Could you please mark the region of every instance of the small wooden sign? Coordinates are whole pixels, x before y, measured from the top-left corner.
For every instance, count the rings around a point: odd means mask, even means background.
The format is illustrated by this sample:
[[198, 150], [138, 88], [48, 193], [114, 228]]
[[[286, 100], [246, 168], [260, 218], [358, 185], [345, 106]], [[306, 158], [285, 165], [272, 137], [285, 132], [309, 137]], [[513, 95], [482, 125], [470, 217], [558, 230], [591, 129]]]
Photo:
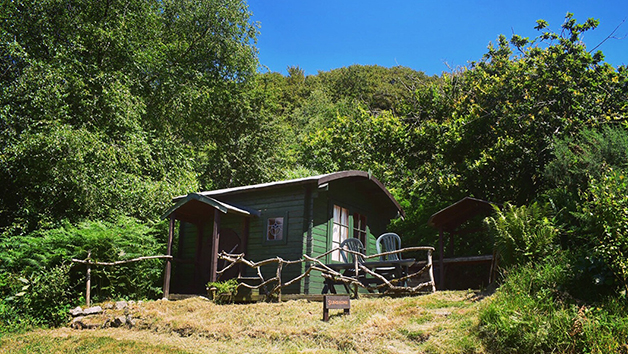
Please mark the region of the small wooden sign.
[[323, 321], [329, 321], [329, 309], [342, 309], [346, 315], [350, 314], [350, 295], [326, 295], [323, 299]]

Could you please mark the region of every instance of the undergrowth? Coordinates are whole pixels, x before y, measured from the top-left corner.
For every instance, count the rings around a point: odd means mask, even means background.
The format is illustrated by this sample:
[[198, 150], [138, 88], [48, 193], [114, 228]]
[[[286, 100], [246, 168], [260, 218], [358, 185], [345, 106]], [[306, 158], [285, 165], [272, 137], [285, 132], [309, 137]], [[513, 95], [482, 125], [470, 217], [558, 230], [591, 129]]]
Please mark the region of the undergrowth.
[[485, 344], [491, 352], [500, 353], [611, 353], [625, 350], [628, 337], [628, 315], [624, 298], [611, 297], [594, 302], [585, 302], [573, 296], [574, 290], [570, 288], [570, 266], [564, 257], [553, 256], [535, 264], [531, 263], [510, 270], [502, 286], [491, 299], [481, 308], [479, 316], [479, 330]]

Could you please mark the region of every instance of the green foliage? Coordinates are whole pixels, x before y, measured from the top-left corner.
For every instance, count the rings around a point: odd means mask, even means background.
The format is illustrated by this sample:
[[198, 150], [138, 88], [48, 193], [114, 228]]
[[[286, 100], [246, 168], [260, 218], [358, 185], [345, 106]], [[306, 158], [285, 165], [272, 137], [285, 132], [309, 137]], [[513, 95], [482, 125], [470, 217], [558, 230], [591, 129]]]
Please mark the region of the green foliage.
[[591, 242], [594, 246], [592, 251], [603, 260], [613, 272], [625, 295], [628, 290], [628, 197], [627, 170], [608, 170], [606, 175], [599, 179], [593, 180], [589, 187], [588, 194], [588, 203], [584, 206], [582, 217], [585, 218], [590, 230]]
[[606, 353], [618, 351], [628, 333], [628, 315], [623, 298], [620, 302], [612, 298], [598, 303], [581, 305], [568, 292], [571, 275], [571, 271], [566, 257], [552, 256], [538, 263], [516, 267], [509, 272], [504, 284], [480, 311], [480, 332], [488, 348], [495, 352], [535, 353], [564, 352]]
[[[71, 258], [85, 259], [90, 251], [92, 261], [110, 262], [130, 259], [142, 256], [150, 256], [165, 253], [164, 229], [157, 225], [150, 227], [129, 218], [120, 218], [116, 223], [98, 222], [84, 222], [75, 227], [69, 224], [55, 229], [40, 231], [24, 236], [14, 236], [0, 241], [0, 269], [8, 274], [20, 275], [27, 278], [37, 274], [45, 274], [49, 270], [68, 262]], [[93, 298], [96, 300], [131, 296], [135, 298], [155, 298], [160, 296], [163, 265], [162, 260], [146, 260], [113, 267], [97, 266], [92, 267]], [[71, 294], [75, 300], [84, 292], [85, 266], [75, 264], [68, 272], [68, 281], [71, 286]], [[0, 292], [6, 296], [10, 295], [11, 289], [0, 288]]]
[[524, 204], [534, 200], [545, 187], [544, 169], [553, 158], [551, 146], [555, 137], [570, 136], [586, 126], [623, 119], [627, 113], [626, 94], [628, 77], [625, 70], [617, 70], [602, 62], [602, 56], [589, 53], [580, 37], [585, 31], [593, 28], [592, 24], [579, 26], [568, 16], [561, 35], [545, 32], [532, 41], [515, 36], [510, 42], [502, 35], [495, 45], [491, 45], [484, 59], [456, 72], [443, 75], [442, 81], [421, 87], [417, 92], [419, 101], [428, 103], [420, 113], [421, 121], [417, 128], [420, 133], [412, 136], [427, 142], [421, 145], [429, 151], [421, 162], [431, 170], [421, 173], [445, 173], [447, 178], [433, 178], [434, 190], [447, 189], [452, 184], [457, 191], [484, 199], [500, 201], [511, 200], [518, 204]]
[[535, 265], [530, 264], [514, 269], [509, 274], [504, 284], [497, 292], [492, 300], [480, 313], [480, 331], [487, 345], [496, 352], [543, 353], [553, 351], [566, 352], [571, 346], [572, 341], [569, 334], [576, 311], [575, 307], [560, 302], [561, 288], [565, 280], [565, 264], [547, 259]]
[[231, 293], [235, 291], [239, 283], [238, 283], [237, 279], [231, 279], [224, 281], [212, 282], [208, 282], [206, 285], [207, 288], [212, 288], [212, 287], [216, 288], [217, 295], [218, 294]]
[[214, 298], [212, 299], [215, 303], [220, 304], [229, 303], [233, 302], [239, 283], [237, 279], [233, 278], [225, 281], [209, 282], [206, 285], [207, 289], [215, 288], [216, 292]]
[[485, 222], [494, 241], [496, 249], [501, 259], [500, 265], [506, 267], [525, 264], [531, 262], [537, 262], [552, 253], [555, 248], [555, 244], [559, 230], [554, 226], [554, 222], [548, 218], [548, 208], [536, 202], [530, 205], [518, 207], [506, 202], [502, 208], [495, 207], [494, 214], [486, 218]]
[[574, 137], [566, 137], [555, 141], [553, 149], [555, 158], [546, 168], [546, 176], [557, 188], [566, 187], [575, 194], [586, 190], [591, 178], [598, 179], [604, 175], [608, 167], [628, 167], [628, 131], [621, 125], [603, 125], [597, 129], [587, 128], [582, 130]]
[[57, 326], [66, 322], [68, 317], [68, 310], [75, 301], [71, 293], [70, 276], [70, 265], [64, 264], [49, 268], [44, 268], [32, 273], [27, 277], [18, 277], [10, 275], [5, 279], [2, 289], [2, 293], [9, 292], [6, 297], [0, 299], [0, 327], [7, 331], [15, 331], [31, 326], [43, 325], [48, 326]]
[[[86, 221], [76, 226], [69, 224], [53, 229], [38, 231], [28, 235], [7, 237], [0, 240], [0, 319], [7, 329], [12, 331], [35, 325], [56, 326], [66, 322], [69, 306], [77, 304], [84, 294], [86, 266], [68, 262], [71, 258], [85, 259], [90, 252], [92, 261], [111, 262], [165, 253], [164, 222], [150, 226], [124, 216], [114, 223]], [[92, 266], [91, 274], [92, 284], [92, 300], [97, 301], [120, 298], [156, 298], [161, 296], [163, 261], [155, 259], [114, 266]]]
[[[255, 43], [258, 28], [250, 19], [246, 4], [241, 0], [167, 1], [114, 1], [104, 2], [47, 0], [8, 2], [0, 8], [0, 179], [4, 187], [0, 193], [0, 231], [25, 234], [35, 229], [59, 226], [59, 220], [112, 219], [121, 214], [148, 220], [157, 217], [173, 196], [206, 186], [239, 183], [264, 176], [263, 165], [268, 155], [255, 153], [269, 146], [266, 123], [254, 115], [254, 98], [247, 95], [249, 82], [257, 66]], [[232, 156], [261, 156], [262, 158], [240, 161]], [[208, 172], [210, 166], [217, 168], [220, 178]]]
[[327, 72], [319, 72], [318, 77], [319, 82], [329, 93], [333, 101], [340, 101], [344, 99], [359, 102], [371, 112], [389, 111], [396, 115], [405, 116], [411, 113], [415, 103], [412, 98], [414, 85], [419, 82], [432, 80], [424, 74], [424, 73], [400, 66], [386, 68], [375, 65], [370, 66], [353, 65], [333, 70]]
[[585, 245], [590, 248], [594, 247], [596, 238], [587, 237], [591, 234], [590, 226], [595, 223], [590, 220], [590, 212], [583, 211], [583, 207], [587, 204], [590, 197], [589, 189], [593, 180], [604, 181], [610, 169], [625, 169], [628, 165], [628, 135], [625, 127], [618, 125], [604, 125], [598, 128], [586, 128], [582, 130], [575, 136], [555, 140], [553, 148], [555, 157], [546, 168], [545, 175], [550, 183], [547, 194], [560, 211], [557, 217], [569, 232], [568, 247], [581, 247]]
[[300, 152], [301, 164], [316, 170], [326, 172], [353, 169], [371, 171], [379, 178], [385, 180], [399, 175], [403, 167], [403, 155], [405, 151], [405, 128], [401, 120], [390, 113], [385, 111], [378, 115], [373, 115], [361, 109], [357, 114], [346, 116], [339, 115], [332, 121], [328, 127], [310, 135], [306, 138]]

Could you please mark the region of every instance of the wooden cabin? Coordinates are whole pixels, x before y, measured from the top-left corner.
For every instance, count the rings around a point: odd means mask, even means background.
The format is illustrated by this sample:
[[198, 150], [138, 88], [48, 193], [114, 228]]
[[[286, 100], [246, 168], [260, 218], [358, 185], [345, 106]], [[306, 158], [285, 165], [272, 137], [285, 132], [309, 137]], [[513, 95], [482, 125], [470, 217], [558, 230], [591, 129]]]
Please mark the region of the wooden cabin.
[[[167, 263], [164, 279], [164, 296], [175, 294], [204, 294], [206, 282], [238, 277], [243, 278], [253, 276], [252, 269], [231, 269], [219, 279], [216, 272], [225, 266], [217, 257], [220, 251], [231, 253], [244, 253], [246, 259], [257, 261], [279, 256], [286, 260], [298, 260], [305, 254], [316, 257], [339, 245], [344, 239], [352, 237], [360, 239], [365, 246], [367, 254], [376, 254], [376, 238], [385, 231], [391, 219], [404, 215], [402, 208], [380, 181], [367, 172], [359, 171], [345, 171], [322, 175], [283, 181], [194, 193], [173, 198], [174, 205], [164, 215], [170, 219], [168, 254], [173, 256], [173, 260]], [[323, 278], [317, 273], [286, 289], [283, 293], [320, 294], [323, 287]], [[295, 278], [307, 268], [305, 262], [282, 269], [282, 277], [287, 280]], [[262, 268], [265, 279], [273, 277], [276, 267]], [[323, 261], [328, 263], [340, 260], [340, 254], [332, 253]], [[174, 230], [178, 223], [178, 239], [174, 245]]]

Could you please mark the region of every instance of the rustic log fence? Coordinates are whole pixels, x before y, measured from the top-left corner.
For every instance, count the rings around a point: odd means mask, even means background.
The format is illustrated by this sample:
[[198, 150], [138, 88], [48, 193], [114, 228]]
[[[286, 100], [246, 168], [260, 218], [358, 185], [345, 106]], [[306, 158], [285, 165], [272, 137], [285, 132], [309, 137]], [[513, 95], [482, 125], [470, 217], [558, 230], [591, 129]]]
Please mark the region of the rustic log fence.
[[[358, 288], [362, 288], [371, 292], [380, 290], [384, 294], [417, 294], [423, 289], [429, 287], [432, 293], [436, 291], [433, 273], [433, 264], [432, 259], [433, 247], [410, 247], [399, 250], [375, 254], [368, 256], [356, 251], [343, 249], [343, 252], [354, 254], [354, 274], [358, 275], [361, 271], [380, 281], [378, 285], [372, 286], [359, 281], [358, 277], [348, 276], [325, 265], [321, 260], [329, 254], [341, 248], [335, 248], [315, 257], [304, 255], [300, 260], [285, 260], [280, 257], [276, 257], [256, 262], [245, 259], [243, 254], [233, 254], [221, 252], [218, 258], [230, 263], [221, 270], [217, 271], [218, 277], [231, 268], [239, 264], [243, 264], [255, 270], [260, 281], [259, 285], [252, 285], [242, 282], [237, 286], [252, 289], [259, 289], [276, 282], [274, 287], [266, 293], [267, 300], [272, 299], [273, 295], [277, 293], [278, 301], [281, 301], [282, 289], [291, 285], [309, 275], [313, 271], [319, 271], [324, 278], [342, 282], [348, 286], [352, 286], [354, 290], [354, 296], [358, 297]], [[427, 251], [427, 262], [425, 266], [417, 271], [399, 278], [389, 279], [378, 273], [368, 268], [363, 263], [357, 262], [360, 257], [365, 260], [393, 254], [399, 254], [413, 251]], [[284, 283], [282, 279], [282, 268], [287, 265], [299, 264], [304, 262], [309, 263], [309, 267], [300, 275]], [[420, 276], [427, 271], [429, 275], [429, 281], [421, 283], [413, 287], [397, 285], [403, 284], [406, 280]], [[277, 263], [275, 277], [264, 279], [260, 267]]]
[[[271, 300], [275, 293], [281, 302], [282, 289], [291, 285], [310, 275], [311, 271], [318, 271], [326, 279], [344, 283], [349, 287], [353, 287], [354, 296], [358, 297], [358, 288], [363, 288], [370, 292], [382, 290], [382, 294], [417, 294], [422, 290], [429, 287], [432, 293], [436, 291], [433, 273], [433, 263], [432, 259], [433, 247], [410, 247], [399, 250], [381, 253], [368, 256], [356, 251], [342, 249], [343, 252], [354, 254], [354, 274], [367, 274], [378, 280], [379, 284], [374, 286], [360, 282], [357, 276], [349, 276], [330, 268], [320, 260], [341, 248], [335, 248], [315, 257], [305, 255], [299, 260], [285, 260], [280, 257], [276, 257], [256, 262], [245, 259], [243, 254], [220, 253], [218, 258], [230, 263], [221, 270], [217, 271], [218, 276], [236, 265], [243, 264], [255, 270], [260, 281], [259, 285], [252, 285], [242, 282], [237, 287], [243, 287], [251, 289], [259, 289], [267, 286], [272, 283], [276, 283], [274, 287], [266, 293], [267, 300]], [[418, 271], [399, 278], [389, 279], [360, 263], [358, 259], [366, 260], [388, 255], [414, 251], [427, 251], [427, 264]], [[72, 258], [72, 262], [86, 265], [86, 304], [89, 308], [91, 301], [91, 266], [113, 266], [152, 259], [174, 259], [171, 255], [144, 256], [132, 259], [110, 262], [100, 262], [91, 260], [91, 250], [86, 259], [82, 260]], [[305, 263], [310, 265], [302, 274], [286, 282], [282, 281], [282, 273], [284, 266]], [[409, 279], [421, 276], [426, 272], [429, 276], [429, 281], [421, 283], [413, 287], [397, 285]], [[260, 267], [272, 264], [278, 264], [274, 277], [265, 280]]]

